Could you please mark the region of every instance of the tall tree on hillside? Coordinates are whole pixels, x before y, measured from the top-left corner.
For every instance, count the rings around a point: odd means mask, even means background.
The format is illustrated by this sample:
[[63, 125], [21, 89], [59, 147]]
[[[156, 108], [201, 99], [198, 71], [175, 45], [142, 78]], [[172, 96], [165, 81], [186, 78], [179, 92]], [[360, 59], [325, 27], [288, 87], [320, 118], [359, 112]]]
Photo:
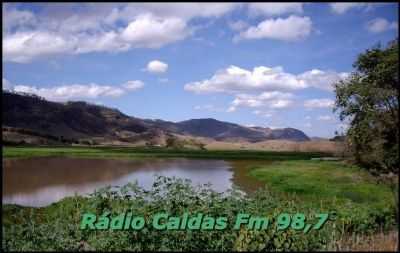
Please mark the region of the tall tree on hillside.
[[340, 120], [345, 120], [350, 122], [347, 134], [350, 148], [357, 162], [373, 172], [378, 173], [382, 173], [393, 172], [398, 174], [399, 168], [399, 98], [398, 94], [399, 82], [399, 63], [398, 38], [388, 44], [384, 49], [379, 45], [359, 55], [357, 61], [352, 65], [355, 69], [350, 77], [335, 84], [335, 91], [336, 95], [335, 110], [340, 112]]

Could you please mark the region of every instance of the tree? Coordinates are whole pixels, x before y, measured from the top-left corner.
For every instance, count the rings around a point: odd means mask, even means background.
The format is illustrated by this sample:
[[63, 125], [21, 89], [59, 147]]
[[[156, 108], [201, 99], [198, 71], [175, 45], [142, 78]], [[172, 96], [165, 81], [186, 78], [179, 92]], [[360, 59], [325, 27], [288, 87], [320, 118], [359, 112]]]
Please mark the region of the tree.
[[334, 110], [340, 112], [340, 119], [343, 121], [349, 121], [349, 128], [347, 132], [347, 140], [355, 159], [357, 163], [376, 173], [383, 173], [392, 172], [398, 174], [399, 162], [399, 132], [398, 128], [399, 116], [398, 89], [399, 87], [398, 38], [388, 44], [384, 49], [379, 45], [359, 55], [353, 66], [355, 70], [350, 77], [335, 84], [336, 101]]

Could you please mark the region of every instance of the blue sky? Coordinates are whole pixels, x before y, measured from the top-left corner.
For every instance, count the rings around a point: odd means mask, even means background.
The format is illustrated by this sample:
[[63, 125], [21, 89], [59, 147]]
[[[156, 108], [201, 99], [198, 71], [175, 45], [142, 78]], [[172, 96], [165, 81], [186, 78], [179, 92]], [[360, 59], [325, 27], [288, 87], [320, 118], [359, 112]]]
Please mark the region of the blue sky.
[[34, 93], [53, 101], [82, 100], [116, 108], [130, 116], [178, 121], [194, 118], [213, 118], [249, 126], [254, 125], [266, 127], [293, 127], [302, 130], [310, 136], [332, 137], [335, 131], [347, 128], [332, 111], [334, 96], [331, 84], [347, 77], [358, 54], [380, 42], [384, 44], [398, 36], [398, 4], [350, 3], [324, 4], [280, 3], [218, 3], [88, 4], [20, 4], [3, 4], [3, 88]]

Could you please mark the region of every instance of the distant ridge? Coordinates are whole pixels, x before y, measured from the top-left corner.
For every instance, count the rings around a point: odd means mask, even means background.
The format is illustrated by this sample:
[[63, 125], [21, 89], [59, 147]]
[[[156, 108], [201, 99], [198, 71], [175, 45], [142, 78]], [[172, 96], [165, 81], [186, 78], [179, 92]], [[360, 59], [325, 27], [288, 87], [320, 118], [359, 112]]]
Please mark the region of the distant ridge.
[[298, 129], [290, 128], [275, 129], [259, 127], [247, 127], [232, 123], [220, 121], [211, 118], [199, 119], [192, 119], [179, 122], [174, 122], [159, 120], [141, 119], [123, 114], [119, 110], [92, 104], [85, 102], [72, 102], [60, 103], [48, 101], [38, 96], [24, 93], [22, 94], [3, 90], [2, 96], [3, 116], [3, 126], [27, 129], [40, 133], [74, 139], [100, 137], [105, 137], [109, 139], [121, 139], [135, 141], [152, 136], [175, 134], [187, 136], [212, 138], [221, 141], [239, 141], [256, 142], [281, 139], [296, 141], [308, 141], [311, 139]]

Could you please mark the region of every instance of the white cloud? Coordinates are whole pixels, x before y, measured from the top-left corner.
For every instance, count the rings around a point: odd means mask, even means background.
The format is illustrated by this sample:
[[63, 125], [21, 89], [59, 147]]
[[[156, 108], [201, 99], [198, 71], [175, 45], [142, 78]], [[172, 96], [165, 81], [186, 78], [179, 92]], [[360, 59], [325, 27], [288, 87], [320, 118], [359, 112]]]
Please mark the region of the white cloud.
[[22, 63], [27, 63], [38, 57], [48, 56], [60, 54], [77, 54], [93, 52], [112, 52], [125, 51], [129, 49], [132, 45], [120, 40], [119, 39], [119, 35], [114, 32], [100, 33], [94, 35], [80, 34], [75, 36], [45, 31], [31, 31], [29, 32], [18, 32], [14, 34], [5, 36], [3, 40], [3, 44], [4, 60]]
[[191, 91], [199, 93], [206, 92], [227, 92], [229, 93], [249, 90], [253, 91], [268, 90], [292, 90], [307, 87], [304, 83], [298, 81], [294, 75], [284, 72], [282, 67], [271, 68], [262, 66], [256, 67], [251, 71], [232, 65], [226, 69], [217, 71], [211, 78], [201, 81], [189, 83], [185, 85], [185, 90]]
[[139, 48], [159, 48], [167, 44], [181, 40], [188, 36], [191, 32], [187, 29], [187, 25], [185, 21], [179, 18], [158, 18], [152, 15], [146, 14], [138, 17], [133, 21], [125, 28], [121, 34], [121, 38], [125, 41], [130, 43], [132, 47]]
[[330, 7], [332, 12], [336, 14], [343, 14], [347, 12], [352, 9], [357, 9], [365, 11], [369, 11], [379, 6], [383, 6], [385, 5], [392, 4], [393, 3], [383, 2], [368, 3], [366, 2], [344, 2], [342, 3], [330, 3]]
[[130, 4], [123, 5], [123, 8], [115, 11], [114, 15], [121, 19], [125, 19], [129, 20], [132, 16], [142, 13], [151, 13], [160, 17], [178, 17], [187, 20], [197, 17], [220, 17], [236, 8], [241, 6], [243, 4], [237, 3], [161, 3], [134, 3]]
[[383, 18], [377, 18], [370, 21], [366, 24], [366, 29], [371, 32], [374, 33], [380, 33], [391, 29], [396, 30], [398, 29], [398, 23], [394, 21], [393, 22], [389, 22], [389, 21]]
[[331, 11], [337, 14], [343, 14], [349, 10], [355, 8], [360, 8], [366, 6], [366, 3], [354, 3], [349, 2], [345, 3], [330, 3]]
[[249, 25], [248, 23], [242, 20], [237, 20], [239, 21], [229, 22], [228, 24], [230, 28], [234, 31], [241, 31], [247, 28]]
[[331, 90], [332, 88], [331, 84], [343, 78], [347, 77], [348, 73], [339, 73], [332, 71], [325, 71], [314, 69], [297, 75], [285, 72], [281, 66], [273, 67], [273, 68], [262, 66], [254, 67], [253, 70], [247, 70], [233, 65], [225, 69], [217, 71], [210, 79], [206, 79], [202, 81], [188, 83], [184, 86], [184, 90], [200, 93], [220, 92], [233, 93], [244, 92], [271, 91], [294, 90], [302, 89], [310, 87], [321, 89]]
[[48, 88], [38, 88], [33, 86], [19, 85], [15, 85], [13, 90], [17, 92], [22, 92], [33, 93], [37, 95], [45, 98], [52, 101], [63, 101], [71, 99], [82, 98], [87, 98], [110, 97], [118, 97], [124, 94], [125, 92], [123, 89], [116, 87], [104, 85], [100, 85], [93, 83], [89, 84], [76, 84], [59, 86]]
[[270, 107], [273, 108], [286, 108], [290, 106], [293, 102], [290, 100], [273, 100], [275, 101], [271, 101]]
[[236, 95], [236, 98], [232, 101], [231, 106], [229, 109], [231, 111], [235, 111], [237, 107], [251, 107], [249, 108], [267, 107], [273, 109], [279, 109], [289, 107], [294, 102], [290, 99], [294, 96], [290, 93], [285, 93], [277, 91], [271, 92], [264, 92], [259, 95], [240, 94]]
[[257, 110], [253, 111], [253, 114], [257, 115], [262, 117], [269, 118], [273, 116], [273, 112], [271, 111], [269, 111], [265, 112], [260, 110]]
[[271, 19], [267, 19], [260, 23], [256, 26], [249, 27], [247, 30], [243, 31], [238, 35], [234, 37], [234, 41], [237, 41], [245, 39], [271, 39], [287, 41], [297, 41], [305, 38], [311, 33], [312, 27], [312, 20], [308, 17], [303, 17], [295, 16], [291, 15], [285, 19], [283, 18]]
[[249, 11], [251, 15], [255, 15], [274, 16], [280, 15], [288, 13], [302, 13], [303, 11], [303, 7], [304, 3], [249, 3], [248, 6]]
[[127, 4], [119, 3], [81, 4], [78, 12], [76, 9], [77, 5], [71, 3], [61, 5], [48, 5], [35, 13], [19, 9], [18, 5], [6, 5], [3, 9], [3, 60], [22, 63], [26, 63], [40, 57], [46, 57], [61, 54], [80, 54], [94, 52], [119, 52], [139, 48], [158, 48], [184, 39], [193, 34], [195, 29], [189, 25], [190, 20], [197, 17], [220, 17], [242, 4], [228, 3], [132, 3]]
[[136, 90], [141, 88], [145, 85], [144, 84], [142, 81], [138, 80], [132, 80], [127, 82], [122, 85], [125, 89], [130, 90]]
[[332, 99], [328, 99], [324, 98], [322, 99], [313, 99], [307, 100], [304, 102], [304, 106], [307, 108], [331, 108], [334, 106], [334, 102]]
[[7, 31], [16, 27], [25, 27], [25, 26], [34, 24], [36, 21], [36, 19], [33, 13], [29, 11], [23, 10], [18, 10], [14, 9], [6, 10], [5, 6], [3, 4], [3, 19], [2, 17], [3, 23], [3, 29]]
[[311, 71], [307, 71], [299, 75], [298, 76], [299, 79], [304, 81], [308, 86], [325, 90], [333, 90], [334, 88], [333, 84], [334, 84], [340, 80], [345, 79], [349, 76], [349, 73], [345, 72], [338, 73], [334, 71], [324, 71], [317, 69], [312, 69]]
[[170, 18], [162, 19], [148, 14], [138, 16], [135, 20], [129, 23], [127, 27], [121, 30], [110, 31], [90, 32], [40, 31], [42, 30], [22, 31], [11, 34], [7, 34], [3, 40], [3, 50], [5, 60], [22, 63], [26, 63], [37, 57], [60, 54], [79, 54], [93, 52], [114, 52], [125, 51], [134, 48], [159, 48], [166, 45], [183, 39], [190, 35], [191, 31], [187, 27], [186, 22], [178, 18]]
[[[121, 39], [119, 34], [113, 31], [108, 32], [104, 32], [92, 35], [86, 35], [88, 34], [80, 35], [76, 36], [75, 39], [74, 50], [66, 52], [65, 53], [69, 52], [75, 54], [80, 54], [94, 52], [120, 52], [128, 50], [133, 46], [137, 46], [136, 44], [125, 41]], [[74, 38], [70, 41], [73, 42]]]
[[69, 40], [56, 34], [54, 34], [47, 32], [37, 32], [20, 32], [10, 35], [3, 37], [3, 49], [4, 59], [16, 62], [22, 63], [29, 62], [33, 58], [39, 56], [43, 56], [66, 52], [73, 50], [75, 42], [73, 40]]
[[234, 106], [230, 106], [227, 110], [227, 112], [231, 113], [229, 112], [235, 112], [236, 111], [236, 107]]
[[7, 80], [3, 77], [3, 90], [5, 85], [12, 91], [19, 92], [32, 93], [45, 98], [45, 99], [53, 101], [64, 101], [72, 99], [90, 99], [102, 97], [110, 97], [115, 98], [119, 97], [123, 95], [128, 91], [133, 91], [141, 88], [145, 85], [141, 80], [128, 81], [120, 86], [102, 85], [94, 83], [84, 84], [72, 84], [55, 86], [46, 88], [44, 87], [40, 88], [40, 87], [25, 85], [16, 84], [12, 84]]
[[329, 121], [333, 120], [333, 117], [328, 115], [322, 115], [324, 116], [320, 116], [319, 115], [318, 120], [323, 121]]
[[168, 64], [164, 62], [157, 60], [152, 60], [154, 61], [150, 61], [147, 65], [146, 70], [151, 73], [157, 73], [155, 74], [164, 73], [168, 70]]

